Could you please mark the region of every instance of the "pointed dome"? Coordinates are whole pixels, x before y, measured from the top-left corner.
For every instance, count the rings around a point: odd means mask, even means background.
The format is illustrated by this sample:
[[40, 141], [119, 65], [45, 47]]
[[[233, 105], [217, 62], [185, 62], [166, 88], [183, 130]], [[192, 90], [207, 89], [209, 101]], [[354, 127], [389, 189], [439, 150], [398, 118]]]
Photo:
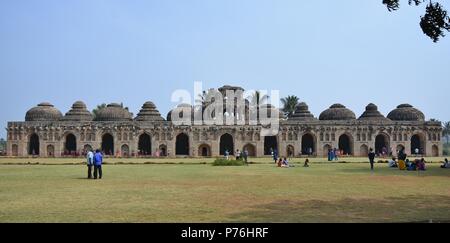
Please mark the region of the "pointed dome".
[[295, 110], [293, 114], [287, 119], [290, 120], [316, 120], [316, 119], [313, 114], [309, 111], [309, 107], [308, 106], [305, 102], [302, 102], [297, 105]]
[[51, 104], [47, 102], [43, 102], [32, 108], [28, 111], [27, 112], [25, 117], [25, 121], [56, 121], [61, 119], [63, 115], [62, 114], [62, 113]]
[[344, 106], [345, 105], [339, 104], [334, 104], [328, 109], [324, 111], [320, 114], [319, 120], [352, 120], [356, 119], [354, 112]]
[[72, 106], [71, 110], [68, 111], [62, 119], [62, 120], [71, 121], [92, 121], [93, 119], [93, 115], [88, 111], [86, 106], [84, 102], [80, 101], [76, 101]]
[[401, 104], [395, 109], [388, 114], [388, 118], [395, 121], [425, 121], [425, 115], [419, 110], [413, 107], [412, 105], [408, 104]]
[[128, 121], [132, 120], [132, 115], [129, 111], [124, 108], [119, 104], [115, 103], [110, 103], [112, 104], [107, 105], [107, 107], [101, 109], [97, 112], [97, 116], [95, 118], [96, 121]]
[[164, 120], [160, 113], [156, 108], [155, 104], [153, 102], [149, 101], [143, 104], [142, 108], [135, 119], [135, 120], [140, 121], [162, 121]]
[[371, 103], [367, 105], [366, 108], [365, 112], [357, 119], [360, 120], [386, 120], [384, 121], [390, 120], [385, 117], [378, 111], [378, 107], [375, 104]]

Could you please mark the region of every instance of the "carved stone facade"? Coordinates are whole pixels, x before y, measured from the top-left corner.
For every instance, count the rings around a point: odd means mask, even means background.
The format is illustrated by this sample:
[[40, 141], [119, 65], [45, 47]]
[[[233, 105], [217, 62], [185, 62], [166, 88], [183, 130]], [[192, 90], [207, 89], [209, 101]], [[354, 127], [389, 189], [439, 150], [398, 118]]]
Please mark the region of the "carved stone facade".
[[[25, 157], [30, 156], [49, 157], [82, 156], [87, 149], [102, 149], [108, 156], [125, 157], [150, 156], [168, 157], [185, 156], [193, 157], [206, 156], [220, 156], [225, 151], [248, 150], [250, 156], [268, 156], [275, 149], [280, 156], [313, 156], [326, 157], [329, 149], [338, 149], [342, 155], [357, 156], [366, 156], [371, 147], [378, 153], [396, 154], [398, 150], [405, 149], [406, 153], [413, 154], [418, 148], [420, 154], [427, 156], [441, 156], [443, 148], [441, 123], [436, 121], [426, 121], [423, 113], [407, 104], [400, 105], [386, 117], [379, 113], [375, 105], [369, 104], [364, 113], [357, 119], [353, 112], [338, 103], [323, 112], [318, 119], [314, 118], [305, 103], [300, 103], [290, 118], [281, 120], [278, 135], [267, 137], [261, 136], [262, 125], [243, 125], [223, 126], [201, 125], [174, 125], [169, 115], [168, 120], [163, 119], [152, 102], [146, 102], [134, 120], [132, 114], [117, 104], [111, 104], [99, 111], [95, 120], [83, 102], [77, 101], [65, 116], [49, 103], [42, 103], [27, 112], [25, 121], [17, 122], [8, 122], [7, 131], [7, 156]], [[223, 86], [223, 91], [231, 86]]]

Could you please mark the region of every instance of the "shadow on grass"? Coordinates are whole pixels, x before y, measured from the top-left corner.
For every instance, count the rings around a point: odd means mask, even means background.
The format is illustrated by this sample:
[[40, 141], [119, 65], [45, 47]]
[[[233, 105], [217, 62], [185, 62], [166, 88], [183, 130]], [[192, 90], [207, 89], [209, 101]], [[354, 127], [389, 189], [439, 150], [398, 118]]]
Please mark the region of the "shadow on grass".
[[381, 200], [365, 199], [353, 199], [349, 198], [333, 201], [312, 200], [306, 201], [294, 201], [288, 200], [276, 201], [272, 203], [255, 206], [254, 209], [240, 213], [231, 215], [227, 218], [229, 222], [280, 223], [292, 223], [303, 222], [322, 223], [327, 222], [334, 223], [371, 222], [450, 222], [450, 196], [414, 196], [387, 198]]

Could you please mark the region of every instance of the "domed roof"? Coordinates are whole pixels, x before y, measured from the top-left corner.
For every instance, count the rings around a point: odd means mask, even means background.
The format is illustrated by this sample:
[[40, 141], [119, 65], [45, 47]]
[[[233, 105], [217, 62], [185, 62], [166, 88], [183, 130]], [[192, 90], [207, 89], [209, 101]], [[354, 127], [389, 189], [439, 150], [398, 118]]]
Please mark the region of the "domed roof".
[[43, 102], [34, 107], [27, 111], [25, 118], [25, 121], [54, 121], [58, 120], [62, 118], [62, 113], [51, 104], [47, 102]]
[[152, 102], [148, 101], [143, 104], [142, 108], [138, 114], [135, 120], [140, 121], [162, 121], [164, 120], [160, 113], [156, 108], [155, 104]]
[[64, 120], [75, 121], [92, 121], [93, 119], [93, 115], [88, 111], [86, 106], [84, 102], [80, 101], [76, 101], [72, 106], [71, 110], [68, 111], [62, 119]]
[[313, 114], [309, 111], [309, 107], [308, 106], [305, 102], [302, 102], [297, 105], [295, 110], [293, 114], [287, 119], [290, 120], [316, 120], [316, 119]]
[[320, 114], [319, 120], [351, 120], [356, 119], [355, 113], [344, 106], [345, 105], [339, 104], [334, 104], [328, 109], [324, 111]]
[[358, 119], [361, 120], [388, 120], [387, 118], [378, 111], [378, 107], [375, 104], [371, 103], [367, 105], [365, 111]]
[[192, 106], [189, 104], [183, 103], [178, 105], [177, 106], [177, 107], [168, 112], [167, 117], [167, 121], [172, 121], [172, 112], [175, 111], [178, 113], [180, 118], [183, 118], [184, 114], [184, 111], [189, 110], [190, 108], [191, 112], [191, 120], [195, 119], [194, 118], [194, 110]]
[[127, 121], [132, 120], [132, 115], [129, 111], [125, 109], [119, 104], [115, 103], [110, 103], [112, 104], [107, 105], [107, 107], [101, 109], [97, 112], [97, 116], [95, 118], [96, 121]]
[[412, 105], [408, 104], [402, 104], [388, 114], [388, 118], [395, 121], [424, 121], [425, 119], [425, 115], [419, 110], [413, 107]]

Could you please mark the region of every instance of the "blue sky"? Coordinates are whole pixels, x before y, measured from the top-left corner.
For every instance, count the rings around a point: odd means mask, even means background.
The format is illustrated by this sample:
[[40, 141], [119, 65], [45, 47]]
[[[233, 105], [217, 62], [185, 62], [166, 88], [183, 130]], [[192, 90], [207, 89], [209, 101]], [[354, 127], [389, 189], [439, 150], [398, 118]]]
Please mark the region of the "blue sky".
[[[369, 102], [376, 103], [385, 115], [399, 104], [410, 103], [423, 111], [428, 118], [450, 120], [450, 109], [444, 108], [448, 104], [450, 83], [450, 36], [436, 44], [422, 33], [418, 24], [420, 15], [424, 14], [424, 7], [409, 7], [405, 0], [399, 12], [389, 13], [380, 0], [368, 1], [353, 0], [333, 1], [265, 0], [156, 0], [150, 1], [79, 0], [75, 1], [21, 0], [2, 0], [0, 4], [0, 79], [2, 90], [0, 97], [0, 122], [4, 128], [7, 121], [23, 120], [27, 110], [42, 101], [49, 101], [65, 114], [75, 100], [85, 100], [90, 110], [100, 103], [123, 102], [136, 114], [146, 100], [154, 101], [164, 117], [175, 104], [170, 101], [171, 93], [178, 88], [193, 91], [193, 81], [202, 81], [205, 88], [218, 87], [227, 84], [239, 85], [249, 89], [279, 89], [281, 96], [296, 95], [309, 104], [311, 111], [317, 116], [333, 103], [339, 102], [352, 109], [358, 117]], [[5, 130], [1, 129], [0, 137], [5, 137]]]

